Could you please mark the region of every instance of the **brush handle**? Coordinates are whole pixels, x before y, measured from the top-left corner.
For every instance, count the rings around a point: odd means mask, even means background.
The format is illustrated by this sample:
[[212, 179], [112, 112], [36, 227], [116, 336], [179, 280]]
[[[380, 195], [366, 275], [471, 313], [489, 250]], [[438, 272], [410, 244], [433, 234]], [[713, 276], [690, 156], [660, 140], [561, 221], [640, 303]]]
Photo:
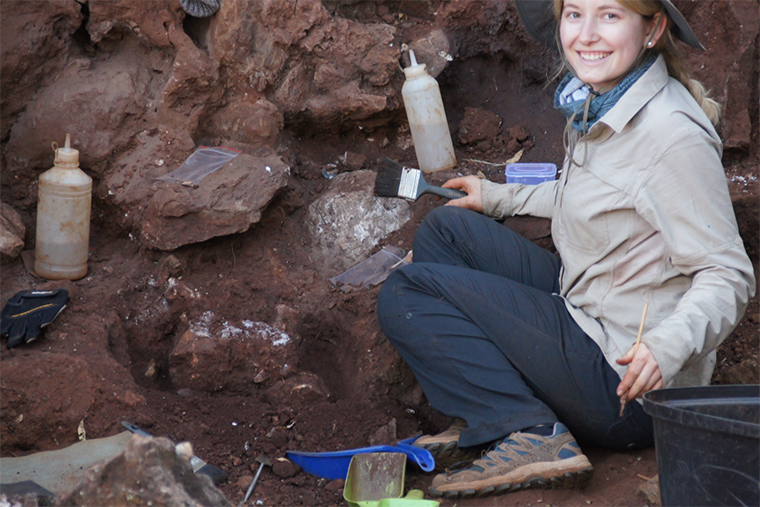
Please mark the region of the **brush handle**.
[[449, 199], [456, 199], [468, 196], [468, 194], [462, 191], [453, 189], [445, 188], [431, 185], [424, 189], [423, 193], [430, 193], [435, 195], [441, 197]]

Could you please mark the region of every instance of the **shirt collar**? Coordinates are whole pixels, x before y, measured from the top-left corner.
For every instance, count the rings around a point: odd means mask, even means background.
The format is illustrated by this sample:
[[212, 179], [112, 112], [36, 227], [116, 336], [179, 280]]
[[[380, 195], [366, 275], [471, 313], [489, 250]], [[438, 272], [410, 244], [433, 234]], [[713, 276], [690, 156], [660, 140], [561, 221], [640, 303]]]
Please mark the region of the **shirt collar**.
[[617, 133], [621, 132], [637, 113], [667, 84], [669, 77], [664, 58], [661, 54], [647, 71], [643, 74], [619, 100], [616, 105], [605, 114], [599, 122], [607, 125]]

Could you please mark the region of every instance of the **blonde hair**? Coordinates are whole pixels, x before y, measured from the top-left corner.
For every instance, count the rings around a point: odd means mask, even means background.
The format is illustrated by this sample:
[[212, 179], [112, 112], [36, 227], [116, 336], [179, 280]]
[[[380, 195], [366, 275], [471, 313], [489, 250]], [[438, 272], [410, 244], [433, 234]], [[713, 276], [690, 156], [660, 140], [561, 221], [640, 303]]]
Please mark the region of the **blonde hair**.
[[[708, 92], [701, 82], [691, 78], [684, 65], [683, 60], [678, 50], [671, 29], [672, 22], [660, 0], [615, 0], [625, 7], [648, 19], [652, 19], [658, 12], [664, 14], [667, 25], [665, 33], [651, 49], [656, 51], [663, 56], [670, 76], [679, 81], [690, 93], [697, 102], [714, 125], [719, 124], [722, 107], [719, 103], [710, 97]], [[553, 0], [554, 12], [558, 28], [563, 5], [563, 0]], [[564, 70], [568, 65], [563, 56], [561, 66]], [[557, 37], [561, 55], [562, 49], [559, 40], [559, 29], [557, 29]]]

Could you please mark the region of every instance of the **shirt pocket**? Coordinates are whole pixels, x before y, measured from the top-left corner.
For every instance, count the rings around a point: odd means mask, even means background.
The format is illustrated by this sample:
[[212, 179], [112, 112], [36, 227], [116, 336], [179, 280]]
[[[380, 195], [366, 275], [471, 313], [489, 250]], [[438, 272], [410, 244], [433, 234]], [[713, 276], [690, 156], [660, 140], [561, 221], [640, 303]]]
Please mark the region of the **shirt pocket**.
[[559, 240], [578, 250], [591, 253], [599, 253], [607, 250], [610, 244], [610, 226], [615, 224], [614, 210], [622, 197], [622, 191], [608, 184], [582, 168], [575, 167], [562, 192], [562, 196], [558, 200], [559, 208], [554, 215], [561, 220], [556, 229], [560, 236]]

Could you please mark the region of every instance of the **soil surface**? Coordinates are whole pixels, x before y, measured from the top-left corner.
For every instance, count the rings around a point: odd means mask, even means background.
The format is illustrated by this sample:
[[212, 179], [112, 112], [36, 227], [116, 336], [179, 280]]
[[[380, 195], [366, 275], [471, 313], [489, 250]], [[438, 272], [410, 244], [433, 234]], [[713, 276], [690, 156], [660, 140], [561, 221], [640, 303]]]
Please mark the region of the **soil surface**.
[[[0, 455], [8, 457], [61, 448], [77, 441], [76, 429], [82, 420], [90, 439], [122, 432], [121, 420], [129, 420], [153, 434], [191, 442], [198, 457], [229, 472], [229, 480], [219, 487], [234, 505], [240, 501], [262, 454], [272, 458], [274, 467], [264, 471], [252, 499], [262, 505], [344, 505], [342, 481], [324, 480], [301, 471], [284, 459], [287, 450], [331, 451], [368, 446], [446, 429], [449, 419], [431, 409], [408, 368], [382, 335], [374, 314], [378, 288], [335, 287], [310, 255], [313, 240], [306, 226], [307, 207], [331, 185], [323, 170], [348, 151], [368, 157], [365, 169], [376, 170], [375, 160], [384, 155], [414, 166], [414, 152], [398, 142], [406, 131], [403, 115], [394, 115], [368, 133], [363, 128], [311, 129], [302, 119], [291, 124], [287, 115], [275, 147], [292, 169], [289, 186], [267, 206], [260, 221], [246, 231], [165, 252], [146, 247], [118, 216], [126, 211], [101, 198], [94, 198], [88, 275], [79, 281], [54, 282], [30, 275], [20, 257], [2, 260], [2, 304], [19, 290], [63, 287], [70, 291], [70, 304], [35, 342], [10, 350], [0, 348], [2, 402]], [[455, 175], [480, 174], [494, 181], [504, 182], [504, 162], [523, 148], [522, 162], [561, 161], [563, 119], [550, 107], [554, 87], [532, 77], [531, 65], [541, 74], [545, 60], [516, 69], [501, 53], [485, 51], [448, 66], [438, 75], [459, 162], [455, 169], [429, 175], [428, 181], [437, 185]], [[647, 502], [636, 490], [658, 473], [654, 449], [620, 453], [581, 444], [596, 470], [589, 485], [581, 490], [528, 490], [490, 498], [440, 502], [442, 506], [590, 505], [639, 506]], [[755, 85], [745, 90], [749, 144], [727, 143], [724, 163], [742, 235], [757, 270], [760, 249], [758, 219], [758, 58], [753, 64], [733, 71]], [[225, 329], [245, 330], [248, 323], [264, 323], [286, 334], [292, 344], [283, 353], [273, 345], [258, 351], [255, 365], [240, 356], [247, 349], [230, 346], [215, 367], [197, 368], [198, 375], [182, 377], [184, 361], [205, 361], [200, 349], [189, 360], [175, 349], [186, 331], [205, 321], [212, 336], [221, 336]], [[755, 296], [742, 323], [720, 347], [713, 383], [760, 383], [760, 307]], [[364, 21], [406, 16], [408, 34], [428, 23], [435, 2], [419, 2], [403, 11], [396, 2], [326, 2], [332, 15]], [[721, 67], [727, 55], [711, 50], [710, 23], [719, 23], [708, 9], [682, 1], [682, 8], [709, 51], [690, 59], [700, 78]], [[5, 161], [2, 200], [15, 207], [28, 224], [27, 249], [33, 248], [34, 199], [11, 178], [38, 174]], [[426, 196], [411, 205], [412, 219], [377, 246], [392, 245], [408, 251], [419, 222], [442, 201]], [[488, 127], [494, 112], [502, 121], [496, 136], [475, 140], [461, 128], [463, 124]], [[551, 240], [540, 233], [543, 226], [524, 219], [509, 223], [551, 250]], [[405, 487], [426, 490], [434, 476], [408, 464]], [[267, 374], [254, 378], [246, 373], [256, 369]], [[379, 11], [368, 9], [369, 4], [385, 7]]]

